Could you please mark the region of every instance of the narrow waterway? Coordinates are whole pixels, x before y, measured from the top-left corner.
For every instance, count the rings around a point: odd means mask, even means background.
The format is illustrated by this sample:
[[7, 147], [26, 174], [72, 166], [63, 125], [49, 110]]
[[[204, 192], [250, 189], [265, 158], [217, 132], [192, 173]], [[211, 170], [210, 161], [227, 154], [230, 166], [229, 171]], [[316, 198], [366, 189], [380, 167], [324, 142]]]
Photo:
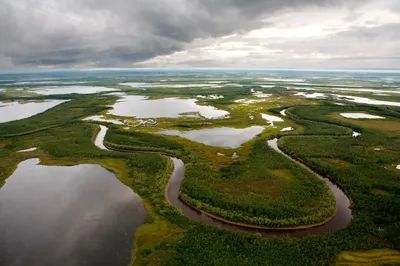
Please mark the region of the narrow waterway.
[[[200, 222], [212, 226], [232, 230], [237, 230], [255, 233], [257, 232], [267, 236], [289, 236], [302, 237], [310, 235], [324, 234], [342, 229], [349, 223], [352, 217], [352, 212], [350, 208], [350, 201], [349, 199], [342, 189], [328, 179], [321, 176], [316, 173], [311, 169], [302, 163], [286, 154], [281, 150], [279, 148], [277, 144], [278, 139], [273, 139], [268, 141], [269, 146], [276, 151], [283, 154], [288, 158], [314, 174], [319, 178], [325, 181], [333, 193], [336, 201], [336, 210], [334, 216], [324, 224], [309, 228], [301, 229], [297, 229], [293, 228], [289, 230], [285, 229], [280, 230], [275, 228], [269, 229], [253, 228], [250, 226], [232, 223], [228, 221], [224, 221], [210, 214], [206, 214], [191, 207], [182, 202], [179, 197], [179, 191], [184, 178], [185, 166], [183, 161], [176, 158], [172, 158], [174, 165], [174, 169], [166, 189], [165, 194], [167, 199], [170, 204], [178, 209], [187, 217], [192, 220]], [[105, 133], [103, 135], [97, 137], [103, 139], [104, 139]], [[105, 126], [105, 132], [108, 130]]]
[[100, 125], [100, 131], [97, 135], [95, 139], [95, 140], [94, 144], [99, 148], [103, 150], [109, 150], [104, 145], [104, 139], [106, 134], [108, 130], [108, 128], [106, 126]]
[[[260, 233], [266, 236], [291, 236], [302, 237], [310, 235], [324, 234], [342, 229], [349, 223], [352, 217], [350, 206], [350, 201], [342, 190], [326, 178], [318, 177], [323, 179], [333, 191], [336, 201], [336, 210], [335, 214], [331, 220], [324, 224], [319, 226], [305, 229], [291, 230], [279, 230], [275, 229], [271, 230], [265, 229], [258, 229], [232, 224], [211, 217], [201, 212], [196, 210], [182, 202], [179, 198], [179, 190], [184, 177], [184, 164], [182, 160], [175, 158], [171, 158], [174, 163], [174, 170], [170, 178], [170, 181], [166, 189], [166, 196], [169, 203], [181, 211], [184, 215], [192, 220], [204, 223], [211, 226], [233, 230], [237, 230], [255, 233]], [[272, 141], [270, 145], [274, 145]]]

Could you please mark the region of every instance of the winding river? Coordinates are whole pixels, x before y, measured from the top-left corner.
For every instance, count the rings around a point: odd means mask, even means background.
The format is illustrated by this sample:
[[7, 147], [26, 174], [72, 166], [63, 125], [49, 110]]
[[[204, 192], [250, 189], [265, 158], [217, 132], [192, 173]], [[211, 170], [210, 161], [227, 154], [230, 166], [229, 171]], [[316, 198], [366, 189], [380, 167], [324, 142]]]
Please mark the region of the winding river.
[[[232, 230], [237, 230], [255, 233], [259, 233], [265, 236], [289, 236], [302, 237], [312, 235], [324, 234], [342, 229], [349, 223], [352, 217], [351, 204], [349, 199], [342, 189], [327, 178], [321, 176], [301, 162], [291, 157], [287, 154], [280, 150], [277, 143], [278, 139], [275, 138], [268, 141], [269, 146], [276, 151], [284, 155], [291, 160], [312, 173], [324, 181], [333, 192], [336, 202], [336, 208], [335, 213], [330, 220], [322, 224], [316, 225], [306, 228], [288, 228], [284, 229], [272, 228], [265, 228], [249, 225], [236, 223], [224, 220], [213, 215], [195, 209], [181, 201], [179, 197], [179, 190], [184, 177], [185, 166], [182, 160], [176, 158], [172, 158], [174, 165], [174, 169], [166, 188], [165, 195], [169, 203], [181, 211], [187, 217], [192, 220], [216, 227]], [[105, 147], [102, 141], [108, 128], [102, 127], [101, 133], [97, 136], [95, 145], [104, 150]]]

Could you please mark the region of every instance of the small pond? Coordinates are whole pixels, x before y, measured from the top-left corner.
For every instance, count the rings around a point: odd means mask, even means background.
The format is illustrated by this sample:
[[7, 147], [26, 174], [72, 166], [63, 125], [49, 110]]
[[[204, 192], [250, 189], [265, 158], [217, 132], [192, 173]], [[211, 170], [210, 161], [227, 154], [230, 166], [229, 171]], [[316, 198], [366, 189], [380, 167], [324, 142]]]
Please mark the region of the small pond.
[[295, 129], [292, 127], [286, 127], [282, 129], [281, 132], [293, 131]]
[[146, 219], [146, 213], [139, 197], [119, 181], [113, 173], [96, 164], [84, 164], [73, 166], [52, 166], [38, 165], [40, 159], [29, 159], [20, 163], [15, 171], [0, 190], [0, 262], [4, 265], [22, 266], [29, 265], [56, 265], [60, 266], [79, 265], [128, 265], [132, 254], [134, 234], [138, 226], [142, 225]]
[[224, 117], [230, 114], [228, 112], [223, 110], [219, 110], [211, 106], [203, 106], [196, 103], [196, 99], [167, 98], [150, 100], [143, 96], [137, 96], [129, 95], [116, 102], [113, 106], [113, 110], [110, 110], [109, 113], [118, 116], [123, 116], [141, 118], [162, 118], [160, 117], [176, 118], [181, 117], [183, 113], [189, 113], [198, 112], [202, 116], [210, 119]]
[[82, 120], [87, 121], [93, 121], [102, 122], [111, 123], [117, 125], [121, 125], [125, 124], [121, 121], [116, 119], [108, 119], [103, 116], [100, 115], [97, 115], [93, 116], [87, 117]]
[[26, 152], [36, 151], [37, 149], [37, 147], [31, 147], [33, 148], [29, 148], [17, 151], [17, 152], [21, 153]]
[[346, 118], [357, 119], [385, 119], [385, 117], [374, 115], [372, 115], [364, 113], [341, 113], [340, 115]]
[[273, 126], [274, 126], [274, 122], [281, 122], [285, 121], [281, 118], [277, 116], [270, 115], [262, 113], [261, 114], [262, 119], [267, 120], [270, 125]]
[[0, 123], [18, 120], [30, 117], [43, 112], [62, 103], [67, 102], [67, 100], [46, 100], [39, 102], [25, 102], [23, 103], [15, 101], [16, 102], [0, 102]]
[[214, 128], [195, 130], [186, 131], [170, 130], [163, 130], [157, 133], [166, 135], [179, 136], [193, 141], [202, 143], [211, 146], [223, 147], [234, 148], [238, 148], [244, 143], [252, 139], [263, 131], [265, 127], [259, 126], [254, 126], [246, 128], [232, 128], [226, 127]]

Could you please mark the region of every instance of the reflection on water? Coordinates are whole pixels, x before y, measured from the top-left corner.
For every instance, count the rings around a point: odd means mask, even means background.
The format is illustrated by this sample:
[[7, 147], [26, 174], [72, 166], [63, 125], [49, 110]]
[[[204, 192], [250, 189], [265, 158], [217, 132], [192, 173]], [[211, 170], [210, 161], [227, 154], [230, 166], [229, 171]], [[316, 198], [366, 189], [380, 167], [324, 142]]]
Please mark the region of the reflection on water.
[[211, 146], [234, 148], [240, 147], [244, 143], [250, 140], [263, 131], [265, 127], [259, 126], [254, 126], [240, 129], [225, 127], [205, 129], [187, 131], [169, 130], [163, 130], [157, 133], [166, 135], [179, 136], [185, 138]]
[[47, 110], [60, 104], [69, 101], [67, 100], [48, 100], [41, 102], [29, 102], [25, 103], [15, 102], [0, 102], [0, 123], [18, 120], [30, 117], [37, 114], [41, 113]]
[[321, 99], [329, 97], [332, 97], [337, 100], [349, 101], [350, 102], [363, 104], [378, 105], [396, 106], [400, 106], [400, 102], [395, 102], [378, 100], [362, 97], [347, 95], [330, 94], [318, 93], [309, 94], [302, 92], [300, 92], [293, 95], [298, 96], [303, 96], [307, 98], [317, 99]]
[[98, 86], [63, 86], [57, 87], [59, 86], [54, 86], [50, 87], [46, 87], [38, 89], [33, 89], [29, 91], [31, 92], [44, 95], [52, 95], [71, 94], [75, 93], [78, 94], [91, 94], [103, 92], [108, 92], [119, 91], [119, 89], [110, 88]]
[[110, 123], [118, 125], [123, 125], [124, 123], [119, 120], [115, 119], [108, 119], [103, 116], [97, 115], [93, 116], [87, 117], [82, 120], [87, 121], [92, 121], [103, 122]]
[[29, 152], [37, 150], [37, 147], [33, 147], [31, 148], [25, 149], [17, 151], [17, 152], [21, 153], [25, 152]]
[[286, 127], [282, 129], [281, 132], [293, 131], [295, 129], [292, 127]]
[[302, 163], [292, 158], [288, 155], [283, 152], [278, 146], [278, 139], [276, 138], [268, 141], [268, 145], [276, 151], [282, 154], [289, 159], [298, 164], [304, 168], [312, 172], [326, 183], [333, 193], [335, 198], [336, 204], [336, 210], [334, 215], [332, 219], [326, 223], [322, 225], [317, 227], [304, 230], [299, 230], [298, 233], [303, 233], [308, 232], [308, 234], [319, 234], [336, 231], [345, 227], [350, 221], [352, 217], [352, 212], [350, 208], [350, 200], [341, 188], [327, 178], [321, 176], [316, 173], [311, 169]]
[[274, 127], [274, 122], [283, 122], [284, 120], [282, 118], [275, 116], [262, 113], [261, 114], [262, 119], [267, 120], [269, 124], [273, 127]]
[[346, 118], [359, 119], [385, 119], [385, 117], [374, 115], [372, 115], [364, 113], [357, 113], [353, 112], [351, 113], [340, 113], [340, 115]]
[[[352, 217], [350, 206], [350, 201], [341, 189], [327, 179], [317, 176], [321, 178], [326, 182], [334, 194], [336, 201], [336, 211], [334, 217], [326, 223], [320, 226], [306, 229], [292, 230], [264, 230], [236, 225], [217, 220], [190, 207], [182, 202], [179, 198], [179, 190], [184, 177], [185, 166], [182, 160], [174, 158], [172, 158], [174, 165], [174, 170], [171, 176], [165, 192], [168, 202], [173, 206], [180, 210], [184, 215], [192, 220], [200, 222], [212, 226], [226, 229], [244, 231], [254, 233], [258, 232], [266, 236], [290, 236], [301, 237], [318, 234], [324, 234], [342, 229], [348, 224]], [[277, 139], [268, 141], [268, 145], [279, 152], [281, 152], [277, 146]], [[296, 161], [295, 162], [311, 171], [310, 169]]]
[[73, 166], [47, 166], [37, 165], [40, 159], [30, 159], [20, 163], [17, 169], [0, 190], [0, 264], [17, 266], [44, 265], [117, 265], [126, 266], [130, 261], [135, 229], [145, 222], [146, 214], [139, 197], [116, 179], [115, 175], [98, 165], [89, 164]]
[[96, 137], [94, 144], [99, 148], [103, 150], [108, 150], [104, 145], [104, 139], [106, 134], [108, 130], [108, 128], [102, 125], [100, 125], [100, 130], [97, 136]]
[[113, 110], [109, 111], [110, 114], [121, 116], [134, 116], [137, 118], [158, 118], [163, 117], [176, 118], [180, 117], [182, 113], [199, 112], [202, 117], [209, 118], [214, 118], [223, 117], [229, 114], [227, 111], [217, 109], [211, 106], [205, 106], [197, 105], [195, 99], [189, 99], [169, 98], [149, 100], [144, 96], [131, 96], [133, 95], [124, 97], [113, 105]]

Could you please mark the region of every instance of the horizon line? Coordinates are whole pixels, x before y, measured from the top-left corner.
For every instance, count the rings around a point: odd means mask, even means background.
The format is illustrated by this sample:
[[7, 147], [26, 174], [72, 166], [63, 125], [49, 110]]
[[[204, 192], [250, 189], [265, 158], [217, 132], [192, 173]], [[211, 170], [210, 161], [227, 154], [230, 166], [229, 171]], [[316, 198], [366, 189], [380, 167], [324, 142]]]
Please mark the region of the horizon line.
[[120, 71], [139, 71], [137, 72], [146, 71], [180, 71], [184, 72], [197, 71], [260, 71], [305, 71], [312, 72], [310, 71], [323, 72], [356, 72], [379, 73], [400, 73], [400, 69], [390, 69], [392, 68], [385, 69], [379, 68], [381, 69], [367, 68], [363, 69], [359, 68], [320, 68], [316, 69], [310, 68], [238, 68], [216, 67], [189, 67], [185, 68], [97, 68], [75, 69], [44, 69], [6, 70], [4, 71], [0, 70], [0, 75], [5, 74], [14, 74], [45, 73], [68, 72], [83, 72]]

